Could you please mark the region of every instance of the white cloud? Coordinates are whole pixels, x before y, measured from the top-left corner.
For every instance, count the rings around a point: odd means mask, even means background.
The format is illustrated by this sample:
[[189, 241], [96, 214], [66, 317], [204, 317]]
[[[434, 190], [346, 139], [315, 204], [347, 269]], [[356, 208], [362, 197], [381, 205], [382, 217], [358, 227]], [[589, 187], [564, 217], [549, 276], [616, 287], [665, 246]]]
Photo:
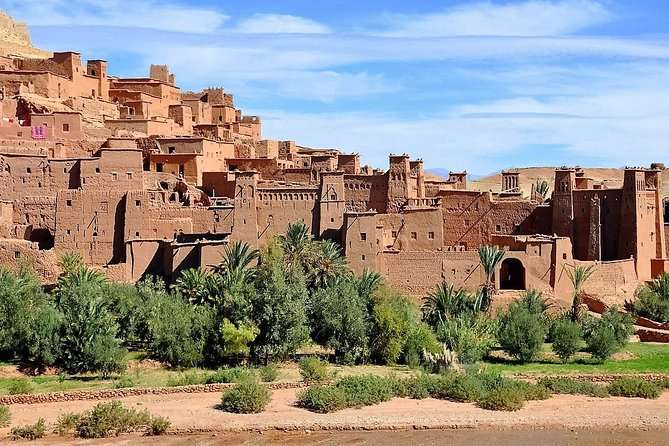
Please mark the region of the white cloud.
[[386, 15], [385, 20], [386, 28], [378, 33], [386, 36], [415, 38], [449, 36], [553, 36], [570, 34], [607, 21], [613, 16], [600, 2], [593, 0], [529, 0], [518, 3], [498, 4], [487, 1], [467, 3], [450, 8], [442, 12], [417, 15]]
[[254, 14], [253, 16], [240, 22], [235, 29], [235, 32], [253, 34], [326, 34], [332, 31], [325, 25], [308, 18], [290, 15], [280, 14]]
[[[91, 26], [141, 28], [186, 33], [209, 33], [219, 29], [229, 17], [216, 10], [185, 5], [170, 1], [152, 0], [75, 0], [5, 0], [4, 8], [17, 18], [27, 22], [32, 26]], [[127, 45], [135, 36], [130, 35], [120, 36], [119, 41]]]

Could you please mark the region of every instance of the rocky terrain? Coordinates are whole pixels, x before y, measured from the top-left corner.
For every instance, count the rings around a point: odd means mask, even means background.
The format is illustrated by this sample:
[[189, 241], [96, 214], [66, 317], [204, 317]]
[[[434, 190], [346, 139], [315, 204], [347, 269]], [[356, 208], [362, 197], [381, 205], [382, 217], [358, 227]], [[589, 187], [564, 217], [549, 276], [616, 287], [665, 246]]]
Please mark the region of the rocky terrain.
[[29, 58], [46, 58], [51, 56], [49, 52], [33, 47], [27, 26], [23, 23], [16, 22], [10, 17], [0, 10], [0, 56], [14, 55]]

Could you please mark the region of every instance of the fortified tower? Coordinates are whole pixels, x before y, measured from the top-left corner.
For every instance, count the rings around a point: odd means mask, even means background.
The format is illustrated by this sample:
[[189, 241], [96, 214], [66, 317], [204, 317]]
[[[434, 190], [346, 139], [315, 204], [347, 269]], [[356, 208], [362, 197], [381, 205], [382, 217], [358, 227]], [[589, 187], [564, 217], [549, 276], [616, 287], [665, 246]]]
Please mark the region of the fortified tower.
[[553, 233], [559, 236], [573, 238], [574, 227], [573, 224], [574, 219], [573, 196], [573, 191], [575, 187], [575, 177], [576, 169], [564, 167], [555, 170], [555, 180], [552, 203], [552, 229]]
[[344, 220], [345, 205], [344, 178], [344, 172], [339, 171], [335, 172], [321, 172], [320, 211], [320, 224], [319, 233], [321, 237], [334, 238], [339, 237]]

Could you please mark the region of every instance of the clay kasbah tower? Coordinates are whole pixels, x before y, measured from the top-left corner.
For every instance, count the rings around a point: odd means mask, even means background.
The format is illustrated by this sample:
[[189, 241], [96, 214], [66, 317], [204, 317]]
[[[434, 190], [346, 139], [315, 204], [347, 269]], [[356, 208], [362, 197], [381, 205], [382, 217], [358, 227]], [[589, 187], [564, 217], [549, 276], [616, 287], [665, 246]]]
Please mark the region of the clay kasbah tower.
[[586, 283], [590, 292], [614, 296], [662, 273], [667, 268], [661, 168], [627, 168], [614, 186], [589, 179], [587, 170], [568, 167], [555, 168], [552, 194], [542, 195], [524, 185], [519, 171], [503, 171], [497, 184], [486, 190], [469, 182], [466, 172], [452, 172], [447, 179], [426, 174], [424, 163], [403, 154], [390, 154], [387, 168], [363, 166], [359, 154], [301, 146], [299, 141], [277, 141], [262, 137], [262, 117], [245, 115], [235, 105], [233, 95], [222, 88], [209, 88], [198, 92], [182, 91], [167, 65], [150, 65], [147, 77], [125, 78], [115, 77], [104, 60], [82, 61], [79, 52], [48, 53], [32, 47], [26, 27], [1, 16], [6, 47], [0, 47], [0, 232], [0, 263], [13, 268], [23, 261], [32, 263], [45, 283], [53, 283], [59, 274], [58, 259], [63, 253], [74, 252], [113, 280], [134, 282], [148, 275], [160, 275], [170, 282], [186, 269], [217, 265], [221, 260], [222, 246], [238, 240], [261, 248], [299, 219], [308, 226], [313, 236], [339, 242], [353, 272], [378, 271], [392, 286], [421, 297], [443, 281], [475, 290], [484, 280], [477, 250], [481, 245], [494, 245], [507, 250], [495, 279], [500, 290], [538, 289], [558, 298], [570, 299], [571, 285], [563, 270], [567, 264], [597, 265], [597, 273]]

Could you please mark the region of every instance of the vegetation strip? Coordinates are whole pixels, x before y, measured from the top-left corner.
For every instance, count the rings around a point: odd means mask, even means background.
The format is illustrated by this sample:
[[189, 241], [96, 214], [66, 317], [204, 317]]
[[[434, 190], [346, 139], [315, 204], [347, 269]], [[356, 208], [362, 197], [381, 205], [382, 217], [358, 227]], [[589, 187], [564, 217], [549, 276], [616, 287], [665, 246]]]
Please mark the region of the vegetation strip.
[[[8, 395], [0, 396], [0, 404], [8, 405], [17, 404], [36, 404], [84, 400], [97, 400], [132, 397], [132, 396], [174, 394], [183, 393], [206, 393], [223, 391], [234, 386], [234, 383], [221, 383], [217, 384], [207, 384], [172, 387], [146, 388], [105, 389], [86, 391], [59, 392], [36, 394]], [[303, 382], [293, 382], [289, 383], [271, 383], [266, 386], [272, 390], [298, 388], [305, 387], [307, 384]]]

